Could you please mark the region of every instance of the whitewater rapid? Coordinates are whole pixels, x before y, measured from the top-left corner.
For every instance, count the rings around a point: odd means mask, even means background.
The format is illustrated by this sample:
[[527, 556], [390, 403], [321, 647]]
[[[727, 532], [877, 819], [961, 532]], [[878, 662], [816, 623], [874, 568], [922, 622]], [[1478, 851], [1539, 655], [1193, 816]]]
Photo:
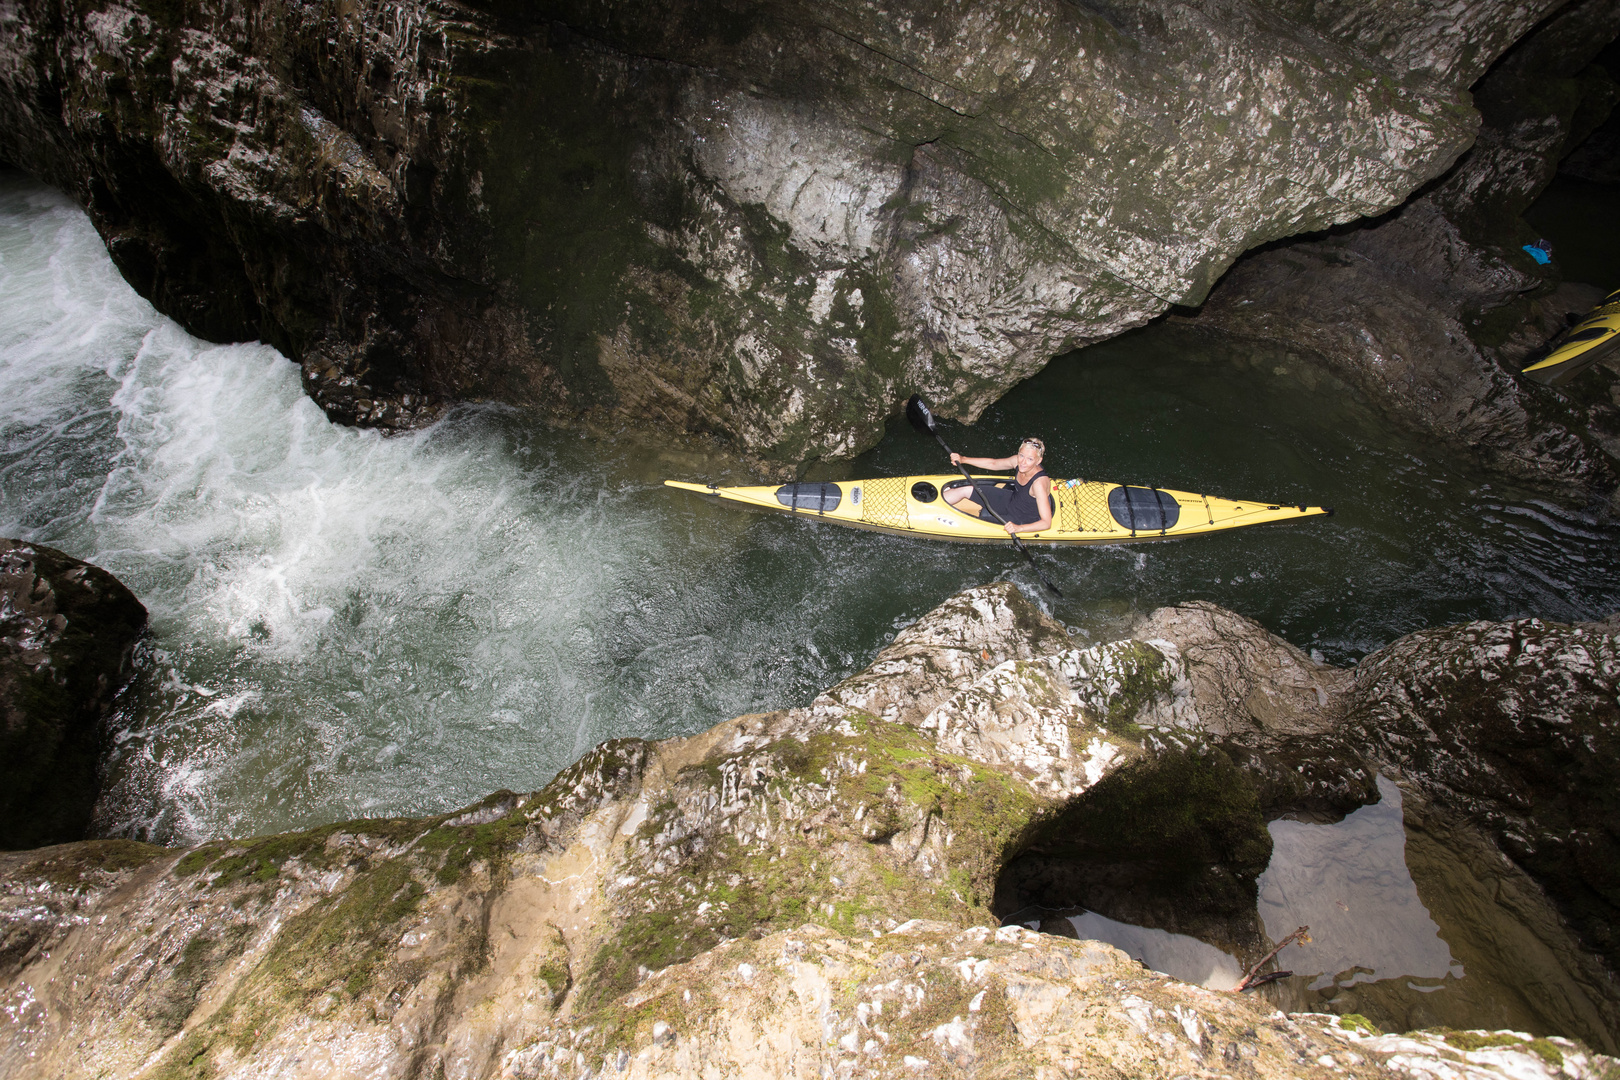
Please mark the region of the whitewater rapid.
[[645, 451], [611, 451], [573, 435], [540, 432], [500, 409], [464, 409], [428, 431], [394, 437], [332, 425], [300, 389], [297, 367], [265, 344], [212, 345], [191, 337], [137, 296], [119, 276], [84, 213], [66, 199], [12, 174], [0, 189], [0, 294], [7, 310], [0, 336], [0, 534], [53, 545], [109, 569], [137, 593], [152, 615], [121, 721], [97, 830], [169, 841], [263, 832], [358, 816], [452, 809], [499, 788], [533, 789], [602, 738], [688, 733], [725, 717], [805, 698], [854, 666], [868, 642], [842, 641], [789, 573], [775, 605], [738, 607], [750, 573], [725, 556], [746, 519], [695, 520], [657, 484], [661, 461]]

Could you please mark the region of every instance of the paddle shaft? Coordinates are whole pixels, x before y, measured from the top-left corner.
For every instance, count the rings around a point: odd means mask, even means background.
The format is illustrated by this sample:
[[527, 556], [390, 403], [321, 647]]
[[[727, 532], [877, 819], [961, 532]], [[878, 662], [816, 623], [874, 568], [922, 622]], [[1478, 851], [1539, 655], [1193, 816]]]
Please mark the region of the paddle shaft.
[[[1031, 554], [1014, 533], [1009, 532], [1008, 535], [1014, 545], [1030, 564], [1039, 579], [1059, 599], [1063, 598], [1061, 591], [1045, 576]], [[989, 512], [995, 520], [1005, 526], [1009, 523], [989, 505], [989, 500], [984, 497], [978, 481], [974, 478], [966, 467], [959, 463], [958, 468], [973, 487], [974, 492], [983, 508]], [[930, 427], [930, 431], [949, 457], [953, 453], [938, 432]]]

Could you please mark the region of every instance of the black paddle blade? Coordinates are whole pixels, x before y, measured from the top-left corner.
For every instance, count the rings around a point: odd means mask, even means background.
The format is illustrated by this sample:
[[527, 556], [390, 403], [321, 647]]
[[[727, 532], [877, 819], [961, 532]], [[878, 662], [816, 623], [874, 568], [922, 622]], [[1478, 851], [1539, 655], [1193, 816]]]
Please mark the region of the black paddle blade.
[[913, 427], [921, 434], [930, 435], [934, 434], [934, 418], [927, 405], [920, 396], [913, 394], [906, 404], [906, 416]]

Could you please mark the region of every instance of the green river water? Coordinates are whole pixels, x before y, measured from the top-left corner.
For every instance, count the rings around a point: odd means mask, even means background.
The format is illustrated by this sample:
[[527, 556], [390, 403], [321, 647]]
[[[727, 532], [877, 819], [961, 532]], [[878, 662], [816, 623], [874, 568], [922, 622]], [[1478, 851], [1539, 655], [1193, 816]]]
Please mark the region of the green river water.
[[[1025, 433], [1045, 438], [1051, 472], [1243, 497], [1335, 505], [1337, 516], [1186, 541], [1036, 553], [1067, 599], [1053, 602], [1013, 550], [909, 540], [729, 509], [659, 486], [662, 479], [724, 480], [723, 463], [695, 452], [551, 431], [508, 409], [463, 408], [430, 430], [398, 438], [332, 426], [300, 392], [296, 367], [262, 344], [216, 346], [193, 339], [149, 308], [117, 275], [83, 213], [59, 196], [13, 173], [0, 188], [0, 532], [50, 544], [109, 568], [135, 590], [152, 613], [98, 821], [103, 831], [173, 842], [301, 827], [352, 816], [446, 811], [499, 788], [534, 790], [596, 741], [690, 733], [742, 712], [796, 705], [865, 664], [894, 632], [961, 587], [1012, 578], [1084, 634], [1107, 635], [1132, 613], [1195, 598], [1226, 605], [1335, 663], [1348, 663], [1407, 631], [1458, 620], [1533, 615], [1571, 621], [1620, 609], [1620, 529], [1597, 514], [1491, 480], [1458, 455], [1416, 445], [1313, 371], [1213, 345], [1161, 324], [1055, 361], [969, 427], [942, 425], [953, 448], [971, 454], [1005, 453]], [[837, 476], [945, 471], [940, 450], [896, 420], [887, 439]]]

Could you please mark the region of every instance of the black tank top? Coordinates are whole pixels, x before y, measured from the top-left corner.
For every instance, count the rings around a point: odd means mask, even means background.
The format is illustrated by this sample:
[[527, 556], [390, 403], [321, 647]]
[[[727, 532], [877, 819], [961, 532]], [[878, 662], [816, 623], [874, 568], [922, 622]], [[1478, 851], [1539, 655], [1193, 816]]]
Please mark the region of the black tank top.
[[1037, 478], [1048, 475], [1039, 467], [1026, 483], [1019, 484], [1015, 474], [1011, 481], [1013, 494], [1008, 506], [1008, 521], [1018, 524], [1028, 524], [1040, 519], [1042, 514], [1030, 489]]

